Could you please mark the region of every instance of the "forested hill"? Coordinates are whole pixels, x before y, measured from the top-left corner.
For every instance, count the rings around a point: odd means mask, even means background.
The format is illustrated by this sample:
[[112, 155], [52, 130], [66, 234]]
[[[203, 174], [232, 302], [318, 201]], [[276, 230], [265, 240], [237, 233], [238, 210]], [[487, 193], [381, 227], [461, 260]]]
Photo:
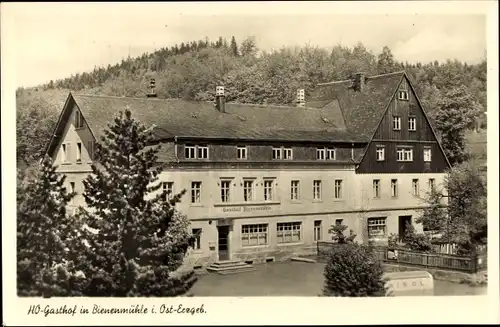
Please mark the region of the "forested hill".
[[[118, 96], [136, 96], [143, 97], [148, 90], [149, 77], [155, 76], [158, 97], [203, 100], [212, 100], [215, 92], [215, 86], [224, 84], [228, 101], [248, 103], [292, 104], [298, 88], [304, 88], [307, 96], [317, 83], [350, 78], [353, 72], [365, 72], [367, 76], [405, 70], [414, 83], [418, 94], [431, 118], [440, 102], [453, 87], [465, 86], [466, 92], [480, 111], [486, 111], [486, 61], [473, 65], [454, 60], [428, 63], [404, 63], [397, 60], [387, 46], [377, 54], [367, 50], [361, 43], [351, 48], [336, 44], [330, 50], [311, 46], [291, 47], [265, 52], [259, 50], [254, 38], [250, 37], [240, 42], [233, 38], [229, 41], [221, 37], [215, 42], [207, 39], [183, 43], [169, 48], [162, 48], [150, 54], [146, 53], [136, 58], [128, 58], [113, 66], [97, 67], [91, 72], [82, 73], [60, 80], [53, 81], [35, 88], [19, 89], [17, 93], [17, 104], [19, 137], [30, 138], [25, 147], [33, 147], [32, 152], [42, 148], [55, 122], [69, 91]], [[37, 135], [25, 136], [21, 126], [33, 126], [39, 126], [31, 131]]]

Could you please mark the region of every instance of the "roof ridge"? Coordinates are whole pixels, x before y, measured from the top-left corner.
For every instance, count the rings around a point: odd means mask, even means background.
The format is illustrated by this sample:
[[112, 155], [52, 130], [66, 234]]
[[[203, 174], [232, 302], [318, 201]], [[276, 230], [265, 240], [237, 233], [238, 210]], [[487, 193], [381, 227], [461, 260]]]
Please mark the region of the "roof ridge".
[[[365, 77], [368, 79], [371, 79], [376, 78], [389, 76], [401, 74], [406, 74], [406, 73], [403, 69], [402, 71], [398, 71], [389, 73], [382, 74], [370, 76]], [[353, 80], [351, 79], [345, 79], [347, 80], [331, 81], [332, 82], [317, 83], [317, 86], [329, 85], [350, 82]]]
[[403, 74], [407, 73], [403, 70], [401, 71], [400, 71], [389, 73], [382, 74], [376, 75], [371, 76], [367, 77], [367, 79], [383, 77], [395, 75]]

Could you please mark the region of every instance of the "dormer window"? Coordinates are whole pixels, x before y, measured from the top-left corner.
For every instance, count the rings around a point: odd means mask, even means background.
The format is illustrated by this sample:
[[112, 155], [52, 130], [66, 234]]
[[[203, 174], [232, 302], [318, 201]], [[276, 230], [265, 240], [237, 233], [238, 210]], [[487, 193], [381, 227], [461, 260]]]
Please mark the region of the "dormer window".
[[75, 129], [83, 128], [83, 118], [80, 111], [78, 110], [76, 110], [75, 113]]
[[186, 145], [185, 148], [185, 158], [188, 159], [208, 159], [209, 157], [209, 150], [208, 146], [203, 145]]
[[272, 152], [272, 159], [275, 160], [292, 160], [293, 158], [293, 153], [292, 148], [286, 147], [273, 147]]
[[336, 149], [334, 148], [317, 148], [316, 152], [317, 158], [317, 160], [336, 160]]
[[398, 99], [401, 100], [409, 100], [409, 95], [407, 90], [399, 90], [398, 93]]

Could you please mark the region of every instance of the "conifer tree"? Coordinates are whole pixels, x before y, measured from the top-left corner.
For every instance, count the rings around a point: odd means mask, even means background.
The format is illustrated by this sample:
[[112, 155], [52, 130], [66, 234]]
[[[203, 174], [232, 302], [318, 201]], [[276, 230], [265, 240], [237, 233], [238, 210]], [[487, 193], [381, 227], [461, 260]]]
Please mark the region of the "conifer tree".
[[236, 40], [234, 36], [232, 36], [230, 46], [231, 52], [234, 56], [238, 56], [239, 55], [238, 48]]
[[85, 274], [90, 277], [89, 286], [86, 291], [86, 296], [173, 296], [185, 293], [195, 281], [193, 271], [175, 276], [182, 264], [186, 253], [194, 238], [189, 231], [189, 220], [175, 209], [175, 203], [179, 202], [184, 191], [176, 195], [169, 201], [163, 201], [163, 192], [158, 192], [161, 186], [158, 182], [158, 176], [163, 167], [157, 163], [159, 146], [150, 146], [153, 139], [152, 128], [147, 128], [132, 117], [131, 111], [127, 108], [124, 112], [120, 112], [108, 126], [100, 142], [96, 144], [96, 164], [92, 164], [92, 172], [84, 182], [85, 189], [84, 196], [88, 207], [83, 211], [84, 219], [92, 232], [88, 232], [87, 239], [89, 244], [88, 259], [89, 263]]
[[19, 182], [17, 196], [17, 280], [18, 294], [22, 296], [68, 296], [80, 294], [78, 284], [82, 284], [81, 275], [75, 270], [75, 264], [70, 257], [70, 251], [78, 251], [81, 243], [78, 237], [79, 225], [73, 216], [68, 215], [66, 207], [75, 194], [67, 192], [64, 186], [66, 177], [57, 173], [50, 158], [45, 157], [38, 170], [33, 176], [27, 177]]

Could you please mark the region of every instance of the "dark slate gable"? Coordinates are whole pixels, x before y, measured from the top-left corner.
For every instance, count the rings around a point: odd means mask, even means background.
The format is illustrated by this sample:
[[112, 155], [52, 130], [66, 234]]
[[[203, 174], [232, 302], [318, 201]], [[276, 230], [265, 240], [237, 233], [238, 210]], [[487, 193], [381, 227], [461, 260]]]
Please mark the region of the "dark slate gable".
[[357, 92], [353, 90], [351, 80], [319, 84], [316, 89], [311, 95], [308, 103], [324, 109], [328, 106], [323, 103], [329, 103], [332, 101], [338, 101], [348, 130], [365, 142], [370, 141], [389, 103], [396, 91], [397, 87], [405, 75], [404, 71], [394, 73], [369, 77], [367, 76], [363, 92]]

